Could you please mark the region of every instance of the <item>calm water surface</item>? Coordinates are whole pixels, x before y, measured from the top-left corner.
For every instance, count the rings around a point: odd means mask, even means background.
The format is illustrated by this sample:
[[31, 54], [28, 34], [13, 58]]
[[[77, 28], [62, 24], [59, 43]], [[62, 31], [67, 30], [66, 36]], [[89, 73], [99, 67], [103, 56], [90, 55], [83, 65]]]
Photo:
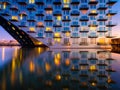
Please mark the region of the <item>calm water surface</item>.
[[120, 90], [120, 54], [110, 52], [110, 50], [94, 49], [66, 49], [56, 49], [52, 50], [40, 48], [30, 48], [10, 47], [0, 47], [0, 90]]

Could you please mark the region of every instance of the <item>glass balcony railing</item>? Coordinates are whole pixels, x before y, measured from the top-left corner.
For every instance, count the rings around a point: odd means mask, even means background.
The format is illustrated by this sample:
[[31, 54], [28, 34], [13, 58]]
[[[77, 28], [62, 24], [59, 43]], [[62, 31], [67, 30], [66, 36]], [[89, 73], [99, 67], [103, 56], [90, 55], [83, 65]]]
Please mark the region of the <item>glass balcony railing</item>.
[[106, 22], [106, 27], [113, 27], [117, 25], [117, 23], [109, 22], [107, 24]]
[[112, 5], [113, 5], [119, 0], [107, 0], [107, 4]]

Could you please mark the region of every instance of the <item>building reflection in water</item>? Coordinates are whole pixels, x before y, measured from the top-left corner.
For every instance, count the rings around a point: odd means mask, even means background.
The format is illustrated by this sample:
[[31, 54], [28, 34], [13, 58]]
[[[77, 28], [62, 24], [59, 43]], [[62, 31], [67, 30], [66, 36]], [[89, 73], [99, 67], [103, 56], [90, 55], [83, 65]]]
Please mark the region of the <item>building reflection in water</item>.
[[25, 48], [21, 49], [19, 48], [15, 48], [13, 54], [13, 56], [11, 62], [7, 64], [4, 68], [0, 70], [0, 87], [2, 90], [11, 89], [22, 89], [29, 90], [27, 89], [34, 90], [54, 90], [52, 89], [59, 90], [80, 90], [78, 89], [87, 90], [97, 90], [101, 89], [105, 90], [105, 89], [109, 90], [112, 89], [119, 90], [117, 87], [116, 83], [112, 78], [112, 73], [115, 73], [111, 65], [114, 60], [115, 59], [112, 59], [111, 53], [109, 50], [93, 49], [87, 50], [83, 49], [77, 50], [71, 49], [73, 50], [57, 50], [59, 49], [52, 50], [48, 50], [41, 48], [36, 48], [30, 49]]

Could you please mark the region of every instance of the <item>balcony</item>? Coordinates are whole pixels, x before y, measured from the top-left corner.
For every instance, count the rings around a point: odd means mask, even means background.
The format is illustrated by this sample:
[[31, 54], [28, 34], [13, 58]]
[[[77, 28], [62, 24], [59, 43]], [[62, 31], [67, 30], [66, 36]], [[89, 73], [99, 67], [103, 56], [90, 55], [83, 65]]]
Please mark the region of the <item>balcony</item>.
[[61, 31], [64, 33], [69, 32], [71, 32], [70, 28], [68, 27], [64, 27], [65, 28]]
[[63, 7], [62, 10], [71, 10], [71, 8], [69, 7]]
[[62, 5], [61, 0], [54, 0], [53, 3], [53, 4], [57, 5], [61, 5], [61, 3]]
[[88, 38], [98, 38], [98, 36], [96, 35], [89, 35]]
[[100, 29], [102, 30], [99, 29], [96, 31], [101, 33], [102, 32], [107, 32], [107, 30], [105, 29]]
[[56, 11], [52, 13], [54, 14], [52, 15], [57, 16], [62, 16], [62, 15], [61, 11]]
[[108, 0], [107, 3], [109, 5], [113, 5], [119, 0]]
[[36, 16], [44, 16], [44, 12], [42, 11], [38, 11], [37, 13], [36, 11]]
[[80, 32], [86, 32], [86, 33], [90, 31], [87, 29], [83, 29], [85, 30], [80, 30]]
[[54, 20], [52, 20], [52, 16], [46, 16], [45, 21], [53, 22], [52, 21]]
[[60, 22], [59, 24], [55, 23], [54, 22], [53, 27], [62, 27], [62, 24]]
[[89, 0], [89, 4], [98, 4], [98, 1], [96, 0]]
[[80, 10], [88, 10], [89, 9], [88, 5], [82, 5], [80, 8]]
[[86, 16], [82, 16], [80, 19], [80, 21], [89, 21], [89, 18]]
[[10, 0], [5, 0], [1, 2], [4, 3], [7, 5], [10, 5]]
[[106, 10], [108, 8], [104, 5], [99, 5], [97, 9], [98, 10]]
[[18, 4], [23, 5], [27, 5], [27, 0], [18, 0]]
[[17, 6], [13, 6], [9, 8], [11, 9], [9, 10], [18, 11], [18, 7]]
[[22, 28], [27, 27], [27, 26], [26, 22], [21, 22], [21, 24], [17, 25]]
[[92, 22], [94, 23], [89, 23], [88, 27], [97, 27], [99, 25], [95, 22], [96, 23]]
[[71, 14], [71, 16], [79, 16], [80, 12], [79, 14], [79, 11], [72, 11]]
[[113, 27], [117, 25], [117, 24], [112, 22], [108, 22], [106, 25], [106, 27]]
[[115, 11], [109, 10], [106, 15], [108, 16], [112, 16], [118, 13]]
[[79, 4], [81, 2], [78, 0], [72, 0], [71, 3], [72, 4]]
[[63, 18], [62, 21], [65, 22], [70, 22], [71, 21], [70, 17], [66, 18]]
[[80, 26], [78, 22], [73, 22], [71, 26], [72, 27], [79, 27]]
[[3, 11], [2, 11], [1, 15], [4, 16], [10, 16], [9, 11], [10, 10], [5, 10]]
[[107, 21], [109, 19], [106, 17], [98, 17], [97, 21]]
[[35, 11], [36, 9], [35, 5], [31, 4], [33, 5], [28, 5], [27, 10], [31, 11]]
[[51, 7], [46, 7], [45, 10], [51, 10], [52, 12], [53, 8]]
[[40, 0], [36, 0], [35, 3], [37, 5], [44, 5], [44, 1]]
[[35, 17], [33, 16], [29, 16], [27, 20], [29, 22], [36, 22]]
[[72, 33], [71, 38], [80, 38], [80, 37], [78, 33]]

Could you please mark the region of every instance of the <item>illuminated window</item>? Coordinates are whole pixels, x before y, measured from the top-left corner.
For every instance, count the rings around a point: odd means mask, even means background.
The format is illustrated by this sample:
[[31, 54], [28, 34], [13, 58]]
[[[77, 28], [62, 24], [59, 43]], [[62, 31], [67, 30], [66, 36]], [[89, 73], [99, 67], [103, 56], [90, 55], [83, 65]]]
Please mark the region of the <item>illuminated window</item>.
[[70, 2], [70, 0], [63, 0], [64, 4], [69, 4]]
[[87, 10], [81, 10], [82, 14], [87, 14]]
[[60, 33], [54, 33], [54, 37], [60, 37], [61, 36]]
[[35, 31], [35, 28], [34, 27], [30, 27], [29, 30], [31, 31]]
[[68, 38], [70, 36], [70, 32], [66, 32], [65, 34]]
[[12, 20], [18, 20], [18, 16], [12, 16]]
[[61, 38], [54, 38], [55, 43], [60, 43], [61, 42]]
[[46, 14], [52, 14], [52, 10], [48, 10], [47, 9]]
[[35, 0], [29, 0], [29, 3], [33, 4], [34, 2], [35, 4]]
[[91, 26], [90, 29], [90, 30], [94, 30], [92, 31], [96, 30], [96, 27]]
[[96, 13], [96, 10], [92, 10], [91, 13]]
[[3, 9], [6, 9], [6, 3], [3, 4]]
[[20, 15], [20, 19], [22, 20], [23, 19], [23, 15], [21, 13]]
[[57, 20], [60, 21], [61, 21], [61, 16], [57, 16]]
[[37, 25], [39, 26], [43, 26], [43, 23], [42, 22], [38, 22]]
[[99, 38], [99, 44], [105, 44], [105, 38]]
[[51, 31], [53, 30], [49, 27], [46, 27], [46, 31]]
[[95, 69], [96, 71], [96, 66], [95, 65], [91, 65], [90, 68], [90, 70], [94, 71]]

